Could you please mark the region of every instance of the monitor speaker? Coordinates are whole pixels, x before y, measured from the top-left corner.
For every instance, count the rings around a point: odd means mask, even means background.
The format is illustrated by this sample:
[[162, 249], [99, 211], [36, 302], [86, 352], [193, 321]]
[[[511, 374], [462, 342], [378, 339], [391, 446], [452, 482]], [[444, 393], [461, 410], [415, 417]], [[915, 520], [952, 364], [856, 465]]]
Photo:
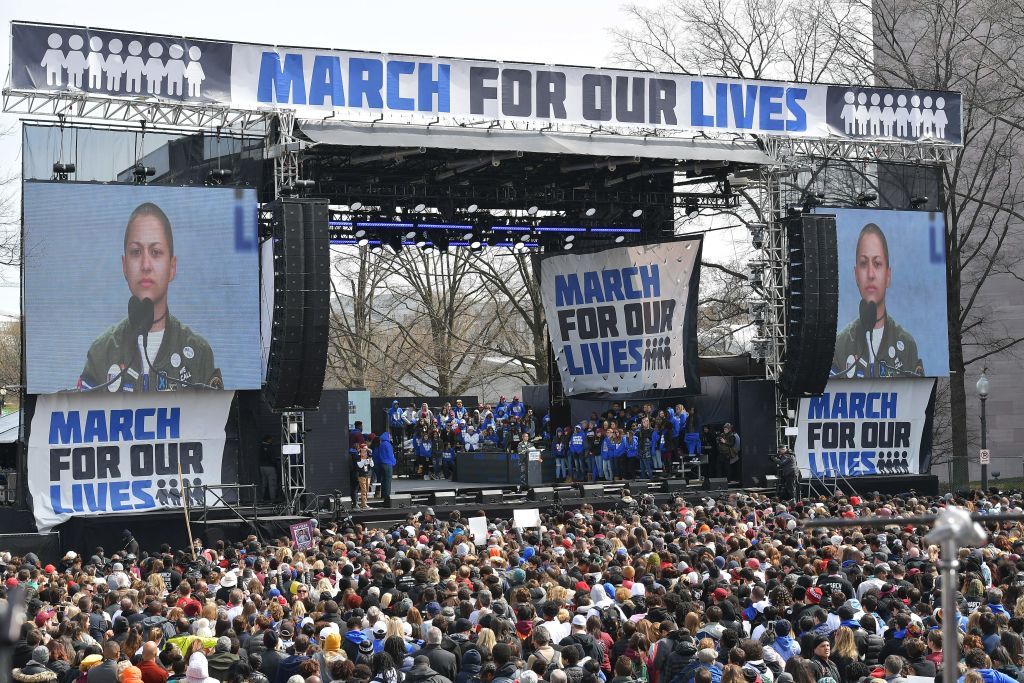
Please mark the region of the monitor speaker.
[[796, 397], [821, 394], [824, 390], [833, 365], [838, 309], [838, 283], [836, 225], [834, 216], [805, 213], [784, 219], [788, 245], [789, 275], [786, 291], [787, 337], [780, 386], [785, 395]]
[[268, 403], [274, 411], [301, 410], [314, 410], [318, 408], [326, 369], [330, 313], [330, 247], [328, 235], [328, 209], [326, 200], [281, 199], [273, 204], [274, 301], [270, 348], [265, 395]]

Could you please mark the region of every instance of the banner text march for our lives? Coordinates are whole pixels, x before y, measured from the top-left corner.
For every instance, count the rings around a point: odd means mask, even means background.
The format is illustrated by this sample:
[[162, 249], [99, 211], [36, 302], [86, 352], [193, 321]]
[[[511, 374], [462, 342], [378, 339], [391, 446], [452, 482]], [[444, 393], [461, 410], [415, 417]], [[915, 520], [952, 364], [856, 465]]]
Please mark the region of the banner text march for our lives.
[[589, 254], [562, 255], [546, 258], [542, 265], [542, 294], [554, 352], [567, 394], [598, 392], [619, 395], [640, 391], [686, 387], [687, 339], [687, 307], [699, 243], [684, 241], [632, 247], [620, 247]]
[[800, 422], [796, 453], [803, 475], [815, 478], [840, 476], [853, 477], [872, 475], [914, 474], [920, 473], [921, 446], [934, 379], [929, 378], [902, 378], [886, 380], [830, 380], [823, 395], [801, 399], [799, 411]]
[[178, 392], [146, 395], [98, 392], [83, 394], [39, 395], [32, 421], [29, 442], [28, 480], [38, 529], [48, 529], [73, 516], [136, 512], [181, 506], [190, 495], [192, 504], [201, 504], [204, 494], [199, 486], [221, 484], [225, 425], [233, 396], [231, 392]]

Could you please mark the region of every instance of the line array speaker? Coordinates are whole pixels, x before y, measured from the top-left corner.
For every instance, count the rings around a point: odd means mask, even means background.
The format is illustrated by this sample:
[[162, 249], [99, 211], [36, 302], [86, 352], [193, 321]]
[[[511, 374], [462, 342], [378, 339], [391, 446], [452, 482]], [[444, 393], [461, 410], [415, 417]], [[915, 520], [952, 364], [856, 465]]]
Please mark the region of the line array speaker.
[[825, 389], [832, 365], [835, 345], [838, 307], [838, 279], [836, 225], [835, 216], [806, 213], [784, 219], [788, 242], [789, 274], [786, 291], [787, 338], [780, 385], [787, 396], [800, 396], [821, 394]]
[[318, 408], [326, 369], [329, 319], [330, 248], [328, 234], [328, 206], [326, 200], [281, 199], [273, 204], [274, 300], [270, 349], [265, 394], [268, 403], [274, 411], [297, 410], [314, 410]]

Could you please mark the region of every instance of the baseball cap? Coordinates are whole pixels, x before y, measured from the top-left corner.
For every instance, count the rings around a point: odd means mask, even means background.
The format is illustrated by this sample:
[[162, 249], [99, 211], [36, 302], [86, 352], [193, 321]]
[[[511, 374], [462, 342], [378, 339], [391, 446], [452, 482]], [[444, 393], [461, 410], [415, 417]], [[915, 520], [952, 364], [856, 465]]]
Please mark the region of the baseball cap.
[[715, 589], [712, 595], [716, 599], [721, 600], [726, 600], [729, 596], [729, 592], [724, 588], [720, 587]]
[[56, 612], [52, 610], [46, 611], [41, 611], [36, 614], [35, 618], [35, 622], [38, 627], [43, 627], [48, 620], [54, 616]]
[[573, 626], [584, 627], [586, 626], [586, 622], [587, 620], [585, 615], [578, 614], [573, 617], [571, 622]]

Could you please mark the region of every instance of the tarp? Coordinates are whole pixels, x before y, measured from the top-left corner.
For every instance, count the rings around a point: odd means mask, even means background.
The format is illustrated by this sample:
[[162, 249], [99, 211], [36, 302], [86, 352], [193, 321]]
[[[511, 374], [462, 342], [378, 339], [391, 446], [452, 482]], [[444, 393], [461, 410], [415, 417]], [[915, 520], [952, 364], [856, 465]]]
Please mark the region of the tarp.
[[714, 160], [748, 164], [769, 164], [773, 161], [753, 142], [741, 140], [733, 142], [701, 138], [657, 137], [643, 137], [609, 134], [585, 134], [548, 131], [516, 131], [499, 129], [440, 127], [418, 127], [338, 121], [322, 122], [304, 121], [299, 123], [301, 131], [315, 143], [345, 146], [369, 146], [415, 148], [419, 147], [485, 151], [519, 151], [532, 153], [654, 158], [670, 160]]
[[14, 411], [0, 416], [0, 443], [4, 444], [15, 443], [18, 439], [21, 416], [21, 411]]

